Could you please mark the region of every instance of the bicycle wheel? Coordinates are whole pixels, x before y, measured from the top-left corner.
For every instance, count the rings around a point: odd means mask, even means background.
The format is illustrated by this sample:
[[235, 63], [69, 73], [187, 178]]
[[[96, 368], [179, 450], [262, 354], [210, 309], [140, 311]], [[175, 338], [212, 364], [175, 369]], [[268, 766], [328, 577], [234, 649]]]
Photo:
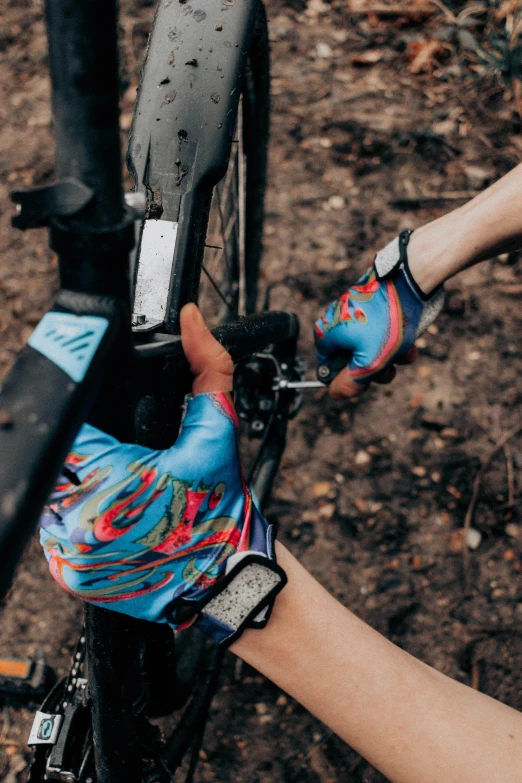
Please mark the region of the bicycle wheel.
[[203, 252], [199, 293], [199, 305], [211, 328], [223, 322], [255, 311], [258, 289], [258, 273], [261, 258], [269, 126], [269, 53], [266, 11], [260, 4], [244, 73], [236, 127], [227, 172], [214, 189], [208, 213], [207, 229]]

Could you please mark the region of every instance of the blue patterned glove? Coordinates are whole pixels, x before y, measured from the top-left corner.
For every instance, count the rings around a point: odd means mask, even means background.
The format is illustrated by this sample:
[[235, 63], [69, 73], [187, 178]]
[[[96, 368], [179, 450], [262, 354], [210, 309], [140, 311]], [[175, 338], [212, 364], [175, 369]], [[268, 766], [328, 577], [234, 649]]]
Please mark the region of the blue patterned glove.
[[125, 444], [91, 426], [84, 425], [66, 461], [63, 476], [41, 518], [41, 540], [52, 576], [68, 591], [83, 600], [146, 620], [169, 623], [179, 630], [194, 622], [216, 642], [230, 644], [246, 626], [261, 627], [266, 623], [275, 598], [286, 582], [285, 574], [275, 561], [273, 528], [258, 511], [245, 484], [238, 456], [237, 420], [230, 393], [214, 393], [189, 398], [181, 432], [175, 445], [167, 451], [154, 451], [137, 445]]
[[442, 287], [430, 296], [426, 296], [417, 285], [410, 272], [407, 259], [407, 247], [411, 231], [405, 230], [377, 254], [373, 265], [351, 288], [338, 299], [330, 304], [323, 317], [315, 322], [315, 340], [318, 359], [320, 365], [335, 356], [346, 355], [350, 374], [355, 382], [364, 385], [369, 383], [385, 368], [405, 355], [413, 345], [415, 341], [434, 320], [442, 308], [444, 300], [444, 291]]

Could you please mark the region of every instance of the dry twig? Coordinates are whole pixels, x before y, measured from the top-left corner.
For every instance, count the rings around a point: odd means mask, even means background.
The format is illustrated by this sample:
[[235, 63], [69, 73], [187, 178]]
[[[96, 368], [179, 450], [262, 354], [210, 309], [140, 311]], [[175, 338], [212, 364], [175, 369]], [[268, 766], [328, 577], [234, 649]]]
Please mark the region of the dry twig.
[[503, 447], [504, 454], [506, 459], [507, 478], [508, 488], [508, 495], [507, 508], [511, 508], [514, 504], [514, 474], [513, 459], [511, 450], [510, 445], [506, 443]]
[[472, 496], [465, 517], [463, 528], [464, 547], [463, 548], [463, 578], [464, 588], [466, 591], [468, 586], [469, 564], [469, 549], [467, 545], [468, 532], [470, 528], [475, 508], [479, 495], [481, 482], [484, 475], [491, 463], [493, 458], [497, 453], [508, 441], [522, 430], [522, 424], [518, 424], [516, 428], [506, 433], [497, 441], [485, 459], [476, 476], [473, 485]]

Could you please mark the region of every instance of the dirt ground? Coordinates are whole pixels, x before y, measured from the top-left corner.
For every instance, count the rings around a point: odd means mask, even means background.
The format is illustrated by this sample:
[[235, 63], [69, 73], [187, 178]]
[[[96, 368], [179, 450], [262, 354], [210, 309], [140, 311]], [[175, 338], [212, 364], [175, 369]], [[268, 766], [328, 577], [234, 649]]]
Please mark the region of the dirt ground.
[[[288, 449], [268, 513], [280, 523], [280, 538], [318, 579], [350, 609], [406, 650], [449, 675], [522, 710], [522, 542], [521, 497], [522, 437], [515, 433], [483, 473], [472, 522], [475, 549], [471, 550], [467, 587], [463, 586], [463, 525], [477, 473], [502, 435], [519, 427], [522, 386], [520, 335], [521, 261], [517, 254], [489, 260], [451, 281], [444, 313], [418, 342], [421, 357], [389, 386], [372, 390], [354, 405], [330, 403], [323, 393], [311, 393], [290, 428]], [[273, 109], [263, 284], [274, 283], [272, 306], [296, 311], [302, 320], [302, 356], [314, 367], [310, 324], [323, 306], [365, 270], [375, 251], [405, 227], [414, 228], [458, 206], [518, 163], [522, 152], [521, 124], [516, 105], [519, 82], [509, 83], [509, 40], [516, 3], [418, 2], [373, 3], [369, 0], [269, 0]], [[44, 230], [21, 234], [10, 227], [10, 190], [50, 181], [54, 169], [42, 0], [0, 0], [5, 25], [0, 35], [0, 197], [1, 201], [0, 368], [4, 374], [56, 291], [56, 263], [48, 251]], [[275, 686], [246, 666], [238, 670], [231, 655], [212, 709], [197, 780], [266, 783], [382, 782], [386, 779]], [[0, 653], [29, 658], [40, 650], [60, 674], [67, 668], [81, 613], [79, 605], [54, 584], [34, 541], [19, 572], [0, 623]], [[129, 128], [141, 53], [154, 10], [150, 0], [123, 0], [121, 21], [124, 62], [123, 129]], [[25, 780], [30, 711], [10, 706], [0, 711], [0, 779], [8, 783]]]

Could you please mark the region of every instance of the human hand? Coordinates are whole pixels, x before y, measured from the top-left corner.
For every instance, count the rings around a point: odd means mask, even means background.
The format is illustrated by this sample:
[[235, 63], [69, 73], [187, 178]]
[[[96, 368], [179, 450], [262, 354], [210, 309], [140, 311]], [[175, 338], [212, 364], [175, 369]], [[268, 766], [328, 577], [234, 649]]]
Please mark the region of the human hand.
[[66, 461], [63, 475], [41, 518], [41, 540], [52, 576], [68, 591], [83, 600], [142, 619], [184, 627], [196, 621], [200, 629], [219, 642], [229, 643], [239, 636], [244, 626], [259, 627], [265, 624], [275, 597], [285, 584], [285, 575], [275, 562], [272, 527], [260, 514], [245, 483], [239, 460], [237, 438], [238, 423], [230, 393], [233, 380], [233, 359], [208, 331], [196, 305], [187, 305], [181, 312], [181, 336], [184, 350], [194, 375], [193, 390], [178, 439], [172, 448], [158, 452], [133, 444], [125, 444], [91, 426], [84, 424]]
[[427, 297], [417, 285], [408, 268], [406, 249], [411, 231], [404, 231], [377, 254], [373, 265], [350, 289], [329, 305], [324, 315], [314, 325], [317, 356], [320, 365], [333, 357], [346, 356], [347, 366], [334, 379], [329, 388], [330, 396], [335, 399], [350, 398], [364, 391], [371, 382], [390, 383], [396, 375], [395, 364], [407, 364], [415, 361], [417, 354], [414, 342], [434, 320], [443, 306], [444, 292], [442, 287]]

